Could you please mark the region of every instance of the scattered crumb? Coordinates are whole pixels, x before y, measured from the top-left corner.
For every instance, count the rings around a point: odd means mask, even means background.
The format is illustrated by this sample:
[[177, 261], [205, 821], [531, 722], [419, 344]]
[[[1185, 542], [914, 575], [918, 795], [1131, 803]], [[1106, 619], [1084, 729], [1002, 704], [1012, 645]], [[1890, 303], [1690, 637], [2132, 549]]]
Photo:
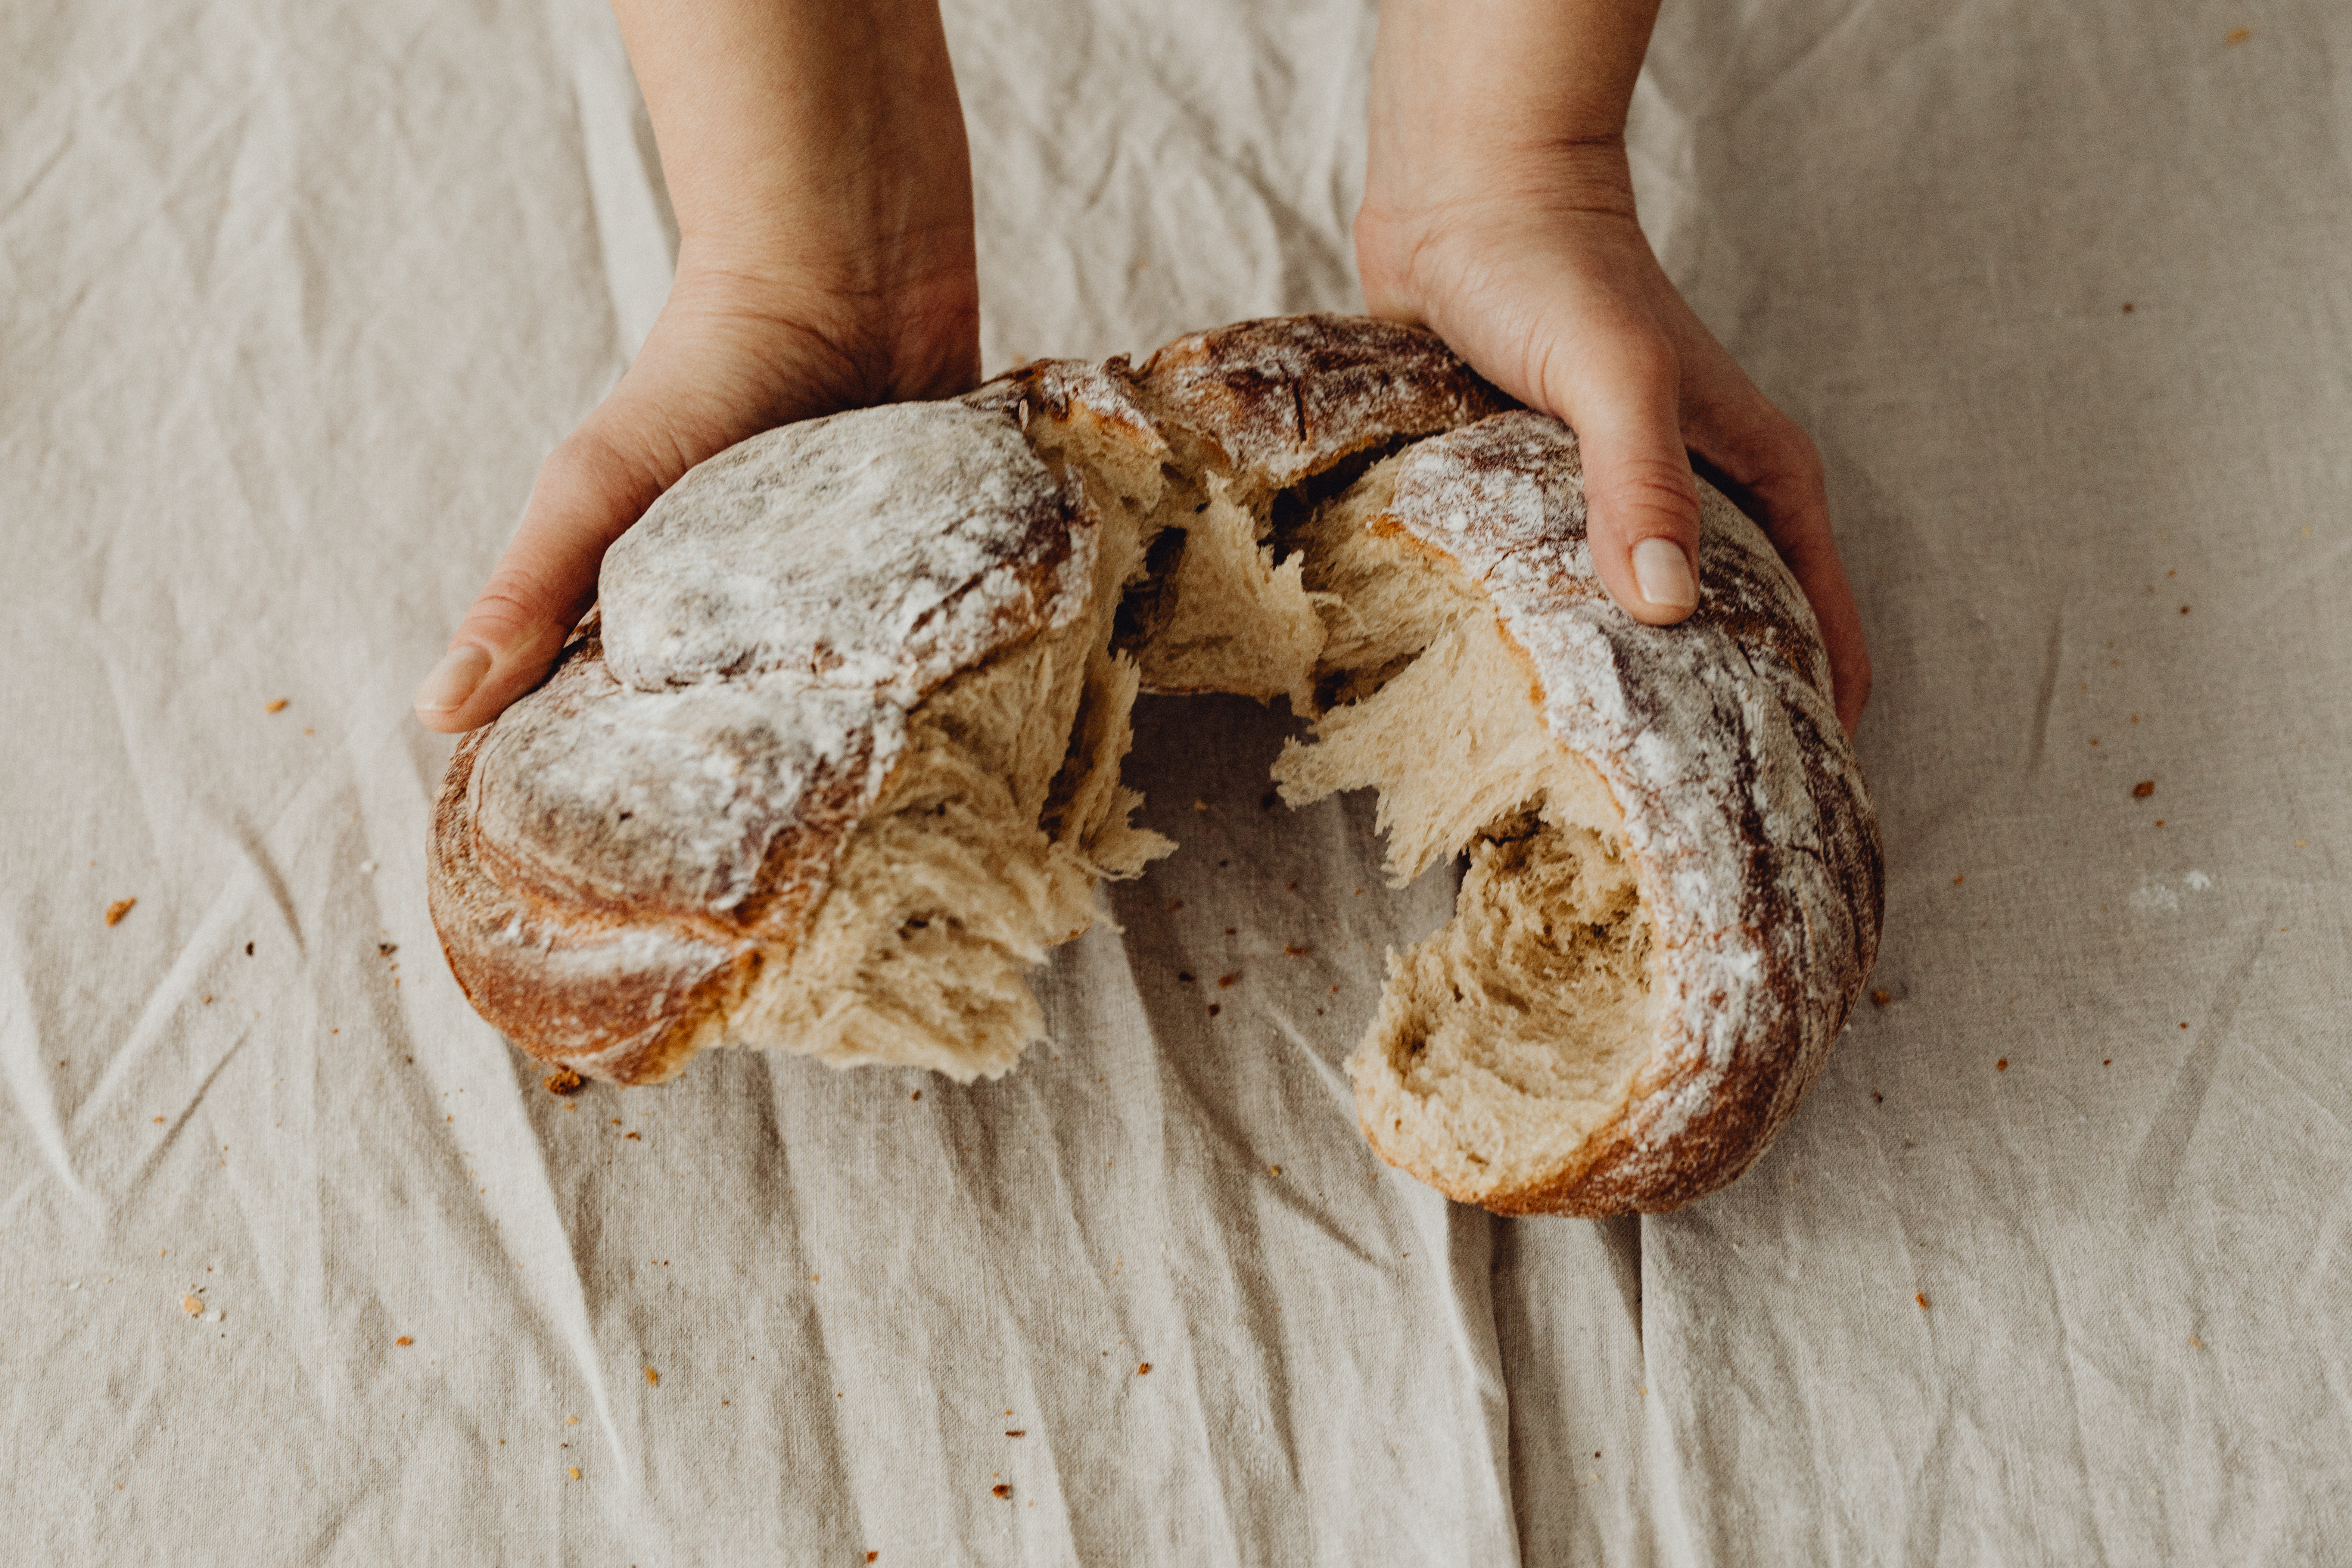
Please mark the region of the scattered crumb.
[[278, 698], [265, 703], [265, 712], [273, 714], [281, 711], [289, 706], [289, 700], [284, 698]]
[[1184, 906], [1184, 900], [1178, 899], [1171, 900], [1167, 907], [1167, 912], [1172, 913], [1180, 911]]
[[2102, 1067], [2112, 1066], [2112, 1058], [2103, 1058]]
[[2234, 47], [2243, 44], [2251, 38], [2252, 31], [2249, 27], [2241, 26], [2231, 30], [2224, 38], [2225, 47]]
[[[166, 1119], [163, 1116], [159, 1115], [152, 1118], [153, 1124], [163, 1124]], [[163, 1255], [159, 1251], [159, 1256]]]
[[910, 1101], [919, 1101], [922, 1096], [922, 1091], [919, 1089], [914, 1091], [910, 1095]]
[[1922, 1291], [1915, 1295], [1915, 1300], [1918, 1307], [1923, 1310], [1927, 1310], [1929, 1306], [1928, 1300]]
[[992, 1495], [1000, 1499], [1010, 1498], [1012, 1488], [1008, 1483], [1000, 1483], [992, 1488]]
[[1003, 1435], [1009, 1438], [1021, 1438], [1025, 1436], [1025, 1429], [1007, 1429]]
[[1237, 927], [1228, 927], [1224, 929], [1224, 934], [1231, 936], [1237, 934]]
[[104, 917], [105, 924], [110, 927], [119, 923], [136, 903], [135, 897], [114, 900], [107, 906]]
[[578, 1423], [578, 1418], [576, 1415], [566, 1416], [565, 1425], [570, 1426], [576, 1426]]
[[644, 1373], [646, 1384], [650, 1386], [658, 1386], [660, 1376], [656, 1369], [648, 1366], [644, 1369]]
[[397, 944], [389, 942], [378, 942], [379, 956], [389, 957], [398, 951]]
[[582, 1473], [579, 1467], [574, 1466], [569, 1468], [569, 1477], [575, 1481], [582, 1479]]
[[1177, 977], [1180, 983], [1188, 984], [1194, 983], [1196, 978], [1191, 972], [1180, 971]]
[[1282, 1174], [1282, 1167], [1278, 1164], [1269, 1164], [1268, 1168], [1271, 1174], [1277, 1177]]
[[414, 1344], [412, 1336], [404, 1335], [396, 1338], [394, 1343], [396, 1347], [408, 1347]]
[[194, 1294], [185, 1294], [180, 1303], [182, 1310], [192, 1318], [199, 1316], [203, 1310], [203, 1303]]
[[210, 1005], [214, 999], [211, 994], [204, 994], [200, 998], [201, 1005]]
[[642, 1141], [641, 1132], [634, 1130], [624, 1134], [625, 1139], [630, 1141]]
[[1208, 808], [1203, 799], [1196, 797], [1192, 805], [1192, 811], [1205, 813]]
[[245, 945], [245, 952], [247, 956], [251, 957], [255, 955], [255, 942], [249, 940]]
[[1957, 886], [1964, 883], [1965, 879], [1964, 875], [1958, 875], [1953, 879], [1953, 885]]
[[2004, 1072], [2008, 1069], [2009, 1064], [2008, 1058], [1998, 1058], [1996, 1065], [1996, 1072]]
[[2159, 828], [2166, 826], [2165, 819], [2156, 819], [2153, 826]]
[[1212, 1004], [1208, 1008], [1208, 1016], [1212, 1017], [1219, 1016], [1221, 1010], [1221, 1005]]
[[1137, 1375], [1147, 1375], [1151, 1370], [1151, 1363], [1147, 1362], [1139, 1364]]
[[2179, 1027], [2183, 1030], [2187, 1030], [2190, 1026], [2186, 1021], [2179, 1023]]
[[1884, 1103], [1884, 1098], [1883, 1092], [1873, 1090], [1872, 1097], [1874, 1103]]
[[2123, 313], [2127, 314], [2133, 313], [2135, 309], [2134, 302], [2126, 301], [2122, 304], [2121, 310]]
[[1218, 978], [1217, 984], [1221, 989], [1229, 988], [1240, 978], [1238, 971], [1222, 975]]
[[2202, 1341], [2199, 1336], [2192, 1334], [2187, 1338], [2187, 1343], [2189, 1348], [2196, 1349], [2203, 1349]]
[[560, 1096], [566, 1096], [575, 1093], [583, 1088], [585, 1080], [575, 1071], [566, 1067], [549, 1076], [543, 1080], [545, 1089], [551, 1093]]
[[1307, 946], [1294, 943], [1286, 943], [1285, 952], [1286, 956], [1296, 957], [1307, 955], [1311, 950]]
[[1286, 891], [1295, 892], [1298, 890], [1299, 883], [1294, 880], [1286, 884]]
[[878, 1561], [878, 1551], [868, 1551], [866, 1555], [866, 1562], [870, 1563]]
[[2190, 613], [2191, 605], [2184, 605], [2179, 607], [2179, 614], [2185, 616]]
[[1870, 999], [1874, 1006], [1884, 1007], [1889, 1005], [1893, 999], [1889, 993], [1882, 989], [1874, 989], [1870, 994]]
[[2131, 793], [2135, 799], [2143, 799], [2150, 797], [2155, 792], [2156, 785], [2154, 780], [2145, 780], [2134, 784]]

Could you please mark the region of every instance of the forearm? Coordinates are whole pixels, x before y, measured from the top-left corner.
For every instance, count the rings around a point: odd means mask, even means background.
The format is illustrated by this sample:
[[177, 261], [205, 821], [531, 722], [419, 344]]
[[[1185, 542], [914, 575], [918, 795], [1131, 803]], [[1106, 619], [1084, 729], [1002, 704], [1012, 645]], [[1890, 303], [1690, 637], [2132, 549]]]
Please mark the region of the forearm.
[[614, 0], [625, 40], [651, 117], [688, 265], [721, 270], [751, 285], [823, 289], [835, 297], [875, 297], [904, 289], [914, 277], [940, 268], [971, 270], [971, 201], [964, 127], [936, 0]]
[[1658, 0], [1382, 0], [1371, 85], [1367, 211], [1376, 220], [1402, 220], [1425, 205], [1475, 195], [1632, 208], [1622, 174], [1622, 137], [1630, 101], [1658, 10]]

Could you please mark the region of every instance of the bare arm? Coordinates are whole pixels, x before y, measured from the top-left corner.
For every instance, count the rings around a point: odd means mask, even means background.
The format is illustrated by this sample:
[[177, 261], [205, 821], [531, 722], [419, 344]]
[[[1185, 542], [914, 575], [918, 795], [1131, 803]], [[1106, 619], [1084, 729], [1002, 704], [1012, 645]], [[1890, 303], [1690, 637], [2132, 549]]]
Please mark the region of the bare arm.
[[415, 700], [422, 721], [450, 732], [484, 724], [541, 678], [592, 599], [603, 552], [693, 464], [764, 428], [843, 408], [960, 393], [978, 380], [978, 316], [970, 170], [961, 114], [935, 0], [614, 0], [623, 33], [653, 121], [682, 237], [675, 286], [641, 353], [614, 390], [543, 463], [518, 531]]
[[1428, 324], [1505, 392], [1568, 421], [1584, 446], [1594, 563], [1615, 599], [1637, 620], [1661, 625], [1682, 621], [1696, 605], [1699, 507], [1687, 452], [1695, 452], [1742, 489], [1813, 605], [1831, 656], [1838, 714], [1851, 731], [1866, 703], [1872, 678], [1858, 613], [1832, 536], [1822, 465], [1811, 441], [1756, 388], [1672, 287], [1638, 226], [1622, 132], [1659, 0], [1382, 0], [1374, 68], [1366, 200], [1355, 225], [1360, 269], [1373, 313]]

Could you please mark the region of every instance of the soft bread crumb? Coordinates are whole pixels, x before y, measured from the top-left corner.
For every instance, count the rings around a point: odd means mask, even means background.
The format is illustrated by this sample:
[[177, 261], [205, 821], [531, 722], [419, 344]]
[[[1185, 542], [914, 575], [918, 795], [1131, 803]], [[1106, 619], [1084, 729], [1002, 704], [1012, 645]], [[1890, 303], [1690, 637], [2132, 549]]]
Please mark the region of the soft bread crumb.
[[1004, 1072], [1044, 1029], [1027, 972], [1096, 920], [1095, 883], [1136, 874], [1172, 845], [1130, 823], [1140, 797], [1119, 780], [1139, 689], [1238, 690], [1317, 718], [1312, 739], [1287, 745], [1275, 771], [1281, 797], [1297, 806], [1349, 788], [1376, 787], [1391, 879], [1398, 886], [1462, 854], [1471, 860], [1452, 925], [1392, 961], [1380, 1015], [1350, 1064], [1376, 1146], [1461, 1197], [1485, 1198], [1554, 1173], [1624, 1106], [1649, 1041], [1649, 935], [1615, 803], [1593, 768], [1552, 738], [1531, 668], [1458, 565], [1386, 522], [1396, 462], [1374, 460], [1277, 496], [1248, 475], [1213, 470], [1199, 442], [1171, 435], [1179, 461], [1143, 463], [1123, 437], [1031, 412], [1028, 437], [1058, 474], [1075, 465], [1100, 524], [1092, 610], [947, 681], [909, 715], [910, 747], [847, 847], [806, 933], [773, 947], [724, 1028], [732, 1042], [806, 1051], [837, 1065], [878, 1062], [929, 1068], [962, 1081]]
[[1097, 917], [1092, 888], [1099, 879], [1132, 877], [1174, 845], [1129, 822], [1141, 796], [1118, 782], [1139, 680], [1133, 660], [1108, 647], [1118, 590], [1140, 555], [1136, 522], [1122, 507], [1105, 507], [1094, 613], [947, 682], [910, 715], [910, 749], [844, 855], [829, 894], [799, 947], [774, 952], [731, 1022], [733, 1042], [815, 1054], [837, 1067], [870, 1062], [929, 1068], [961, 1081], [1003, 1074], [1043, 1032], [1043, 1016], [1026, 979], [1051, 947], [1081, 935]]
[[1522, 817], [1507, 836], [1477, 842], [1451, 925], [1391, 961], [1389, 984], [1372, 1029], [1349, 1062], [1368, 1128], [1381, 1150], [1460, 1196], [1507, 1194], [1557, 1169], [1624, 1106], [1650, 1046], [1649, 935], [1631, 868], [1599, 832]]

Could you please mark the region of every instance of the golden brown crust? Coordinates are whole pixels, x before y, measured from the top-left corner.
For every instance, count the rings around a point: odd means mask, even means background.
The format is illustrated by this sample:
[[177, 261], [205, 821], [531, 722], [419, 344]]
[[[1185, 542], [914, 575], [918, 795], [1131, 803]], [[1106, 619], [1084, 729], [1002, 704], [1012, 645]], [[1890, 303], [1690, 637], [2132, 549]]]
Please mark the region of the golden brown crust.
[[670, 1076], [691, 1052], [706, 1021], [739, 994], [759, 963], [753, 944], [681, 922], [632, 920], [621, 910], [593, 911], [575, 902], [504, 885], [488, 870], [474, 825], [473, 792], [478, 759], [492, 730], [467, 734], [456, 752], [435, 807], [428, 858], [428, 902], [452, 970], [470, 1003], [484, 1018], [536, 1058], [622, 1083], [649, 1083]]
[[1474, 372], [1438, 338], [1423, 329], [1364, 318], [1307, 315], [1246, 321], [1175, 340], [1153, 353], [1135, 374], [1140, 395], [1179, 454], [1198, 467], [1245, 477], [1252, 490], [1275, 491], [1330, 468], [1352, 453], [1393, 438], [1451, 429], [1515, 405]]

